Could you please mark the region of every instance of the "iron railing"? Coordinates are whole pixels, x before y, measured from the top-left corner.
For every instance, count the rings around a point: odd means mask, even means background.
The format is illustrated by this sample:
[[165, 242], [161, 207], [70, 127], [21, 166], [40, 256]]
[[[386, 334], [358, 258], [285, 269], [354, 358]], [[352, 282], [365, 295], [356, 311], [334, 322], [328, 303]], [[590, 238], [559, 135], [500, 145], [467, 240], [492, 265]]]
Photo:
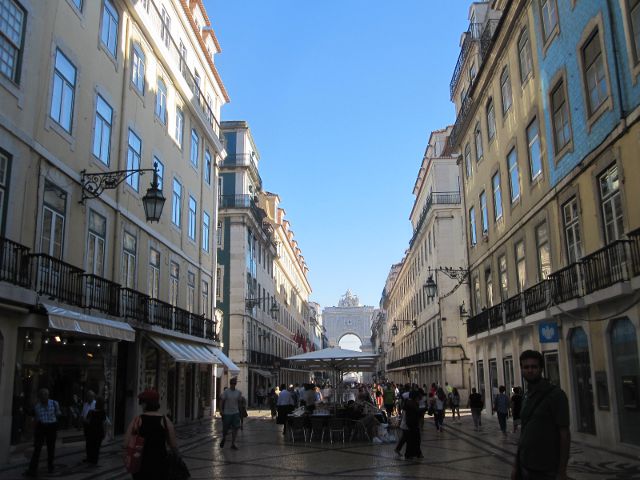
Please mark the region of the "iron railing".
[[468, 95], [466, 95], [457, 114], [455, 122], [450, 134], [448, 142], [448, 149], [454, 152], [462, 134], [468, 123], [467, 121], [470, 117], [471, 108], [473, 105], [473, 99]]
[[236, 194], [232, 195], [220, 195], [219, 200], [219, 208], [249, 208], [255, 204], [254, 196], [247, 194]]
[[49, 255], [41, 253], [30, 254], [31, 264], [31, 277], [33, 280], [33, 288], [39, 295], [49, 297], [49, 299], [61, 301], [65, 303], [77, 306], [82, 306], [83, 293], [81, 276], [84, 272], [80, 269]]
[[582, 296], [583, 288], [581, 266], [579, 263], [574, 263], [553, 273], [548, 278], [552, 286], [553, 301], [556, 303], [560, 303]]
[[186, 334], [190, 334], [190, 326], [191, 314], [186, 310], [176, 307], [174, 307], [174, 319], [175, 321], [174, 326], [175, 330]]
[[419, 234], [429, 212], [434, 204], [443, 204], [452, 205], [461, 203], [461, 196], [459, 192], [454, 191], [450, 192], [434, 192], [430, 193], [426, 200], [412, 237], [410, 243], [411, 247]]
[[29, 248], [5, 238], [0, 238], [0, 281], [5, 281], [25, 287], [29, 287], [31, 283], [30, 279], [29, 258]]
[[530, 315], [544, 310], [550, 305], [549, 288], [549, 281], [544, 280], [524, 291], [524, 295], [525, 311], [527, 315]]
[[387, 369], [392, 369], [412, 366], [441, 361], [441, 347], [437, 347], [432, 349], [414, 354], [408, 356], [394, 361], [387, 364]]
[[191, 335], [203, 338], [205, 337], [205, 332], [204, 321], [205, 319], [203, 315], [199, 315], [192, 313], [189, 314], [190, 332]]
[[167, 329], [174, 329], [173, 318], [173, 306], [170, 304], [153, 298], [149, 300], [149, 316], [148, 320], [149, 324], [160, 326]]
[[228, 154], [225, 158], [220, 167], [239, 166], [244, 166], [248, 167], [252, 174], [257, 180], [259, 189], [263, 188], [262, 187], [262, 181], [256, 164], [253, 155], [237, 153], [233, 154]]
[[480, 54], [483, 61], [488, 53], [492, 45], [493, 45], [494, 37], [498, 23], [499, 23], [499, 19], [491, 19], [486, 22], [480, 39]]
[[628, 233], [628, 236], [630, 241], [629, 246], [631, 254], [632, 271], [634, 276], [640, 275], [640, 228]]
[[465, 35], [457, 62], [450, 83], [450, 98], [453, 99], [459, 80], [464, 68], [464, 65], [470, 51], [472, 44], [480, 39], [482, 24], [478, 23], [470, 23], [468, 30], [463, 34]]
[[216, 328], [216, 322], [210, 319], [205, 318], [204, 323], [205, 329], [203, 337], [204, 338], [215, 341], [219, 341], [219, 337]]
[[627, 245], [631, 242], [624, 240], [618, 240], [585, 257], [581, 261], [584, 275], [585, 291], [587, 294], [605, 288], [621, 281], [629, 279], [628, 270], [628, 265], [629, 261], [627, 253]]
[[128, 288], [120, 288], [120, 312], [122, 317], [133, 319], [143, 323], [148, 323], [149, 319], [149, 303], [150, 297], [135, 290]]
[[489, 326], [490, 329], [494, 329], [504, 325], [503, 312], [502, 303], [497, 305], [493, 306], [487, 310], [488, 314]]
[[95, 309], [110, 315], [117, 316], [120, 314], [119, 304], [120, 296], [120, 285], [116, 283], [93, 274], [82, 274], [83, 289], [84, 295], [83, 307], [91, 309]]

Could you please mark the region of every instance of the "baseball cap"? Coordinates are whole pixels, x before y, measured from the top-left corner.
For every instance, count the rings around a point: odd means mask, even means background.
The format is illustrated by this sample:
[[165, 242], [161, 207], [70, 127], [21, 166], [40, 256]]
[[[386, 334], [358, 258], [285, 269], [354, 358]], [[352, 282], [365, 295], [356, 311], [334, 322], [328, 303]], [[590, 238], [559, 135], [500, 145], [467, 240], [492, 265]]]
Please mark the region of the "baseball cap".
[[138, 395], [138, 399], [142, 402], [148, 403], [149, 402], [158, 402], [159, 400], [159, 394], [156, 390], [152, 389], [147, 389]]

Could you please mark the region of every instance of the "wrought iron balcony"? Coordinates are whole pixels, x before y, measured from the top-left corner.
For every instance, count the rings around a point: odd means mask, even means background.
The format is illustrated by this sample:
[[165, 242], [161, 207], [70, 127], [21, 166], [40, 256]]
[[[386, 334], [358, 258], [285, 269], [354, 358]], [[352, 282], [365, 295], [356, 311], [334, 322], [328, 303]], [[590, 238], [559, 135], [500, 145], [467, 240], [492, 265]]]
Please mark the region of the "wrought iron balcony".
[[234, 195], [220, 195], [219, 200], [219, 208], [249, 208], [255, 204], [254, 196], [247, 194], [236, 194]]
[[222, 168], [227, 167], [233, 167], [237, 166], [248, 167], [252, 175], [257, 179], [258, 185], [258, 189], [262, 189], [262, 181], [256, 164], [252, 155], [246, 154], [241, 154], [237, 153], [235, 154], [228, 154], [224, 160], [221, 165]]
[[121, 315], [125, 318], [133, 319], [143, 323], [149, 323], [149, 305], [150, 297], [135, 290], [127, 288], [120, 288], [120, 297]]
[[494, 39], [494, 35], [496, 31], [499, 19], [494, 19], [486, 21], [480, 40], [480, 54], [483, 62], [486, 56], [489, 52], [493, 44]]
[[630, 245], [633, 275], [635, 276], [640, 275], [640, 228], [629, 233], [628, 236], [630, 240]]
[[441, 347], [436, 347], [436, 348], [410, 355], [387, 364], [387, 369], [389, 370], [398, 368], [415, 366], [423, 364], [441, 361]]
[[590, 293], [627, 279], [630, 278], [629, 271], [631, 257], [626, 253], [630, 242], [625, 240], [618, 240], [595, 252], [582, 260], [585, 289], [586, 293]]
[[464, 38], [461, 49], [450, 84], [450, 96], [453, 100], [458, 82], [463, 71], [465, 62], [469, 55], [472, 44], [480, 40], [481, 34], [482, 24], [478, 23], [470, 23], [468, 30], [464, 34]]
[[448, 151], [455, 151], [458, 144], [461, 140], [460, 138], [467, 126], [470, 112], [473, 104], [471, 97], [467, 95], [464, 99], [456, 117], [456, 120], [450, 134], [448, 141]]
[[0, 281], [5, 281], [28, 288], [31, 284], [29, 262], [29, 248], [5, 238], [0, 238]]
[[424, 205], [419, 219], [410, 242], [411, 247], [419, 234], [429, 212], [434, 204], [456, 205], [461, 203], [461, 197], [459, 192], [431, 192], [427, 198]]
[[119, 304], [120, 296], [120, 285], [116, 283], [93, 274], [82, 274], [84, 298], [83, 307], [97, 310], [110, 315], [117, 316], [120, 314]]
[[168, 329], [173, 329], [173, 307], [171, 304], [152, 298], [149, 301], [149, 311], [148, 324], [155, 325]]
[[48, 297], [72, 305], [79, 306], [83, 305], [82, 270], [47, 254], [39, 253], [30, 255], [31, 263], [31, 277], [33, 280], [33, 288], [39, 295]]

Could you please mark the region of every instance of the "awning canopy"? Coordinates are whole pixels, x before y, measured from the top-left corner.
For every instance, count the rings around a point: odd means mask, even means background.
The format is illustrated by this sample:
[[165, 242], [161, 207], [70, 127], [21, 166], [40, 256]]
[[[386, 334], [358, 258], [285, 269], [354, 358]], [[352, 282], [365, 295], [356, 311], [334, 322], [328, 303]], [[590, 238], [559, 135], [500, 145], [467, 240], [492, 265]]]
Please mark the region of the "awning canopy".
[[217, 357], [212, 353], [206, 345], [193, 343], [149, 334], [149, 338], [173, 358], [177, 362], [211, 364], [221, 364]]
[[294, 362], [304, 368], [315, 370], [352, 371], [360, 372], [363, 371], [375, 371], [377, 359], [378, 355], [369, 353], [338, 348], [333, 347], [305, 353], [286, 358], [291, 362]]
[[254, 368], [250, 368], [250, 372], [251, 371], [267, 379], [271, 379], [274, 375], [270, 372], [265, 370]]
[[135, 330], [127, 323], [94, 316], [66, 309], [53, 305], [47, 304], [43, 304], [48, 314], [48, 321], [49, 327], [53, 329], [73, 332], [101, 337], [114, 340], [135, 341]]
[[212, 347], [207, 347], [220, 361], [216, 363], [222, 363], [227, 369], [231, 375], [236, 375], [240, 373], [240, 368], [227, 356], [218, 348]]

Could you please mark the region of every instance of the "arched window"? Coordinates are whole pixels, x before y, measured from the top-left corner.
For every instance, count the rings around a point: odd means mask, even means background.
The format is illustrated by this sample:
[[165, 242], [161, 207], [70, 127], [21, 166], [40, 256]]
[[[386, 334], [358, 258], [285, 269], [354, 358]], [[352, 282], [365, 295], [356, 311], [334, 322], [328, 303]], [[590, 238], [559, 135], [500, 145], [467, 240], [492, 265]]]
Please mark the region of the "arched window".
[[574, 384], [574, 399], [577, 415], [577, 430], [581, 432], [595, 434], [595, 420], [594, 411], [593, 388], [591, 377], [590, 357], [589, 350], [588, 338], [583, 328], [579, 327], [571, 330], [569, 338], [573, 380]]

